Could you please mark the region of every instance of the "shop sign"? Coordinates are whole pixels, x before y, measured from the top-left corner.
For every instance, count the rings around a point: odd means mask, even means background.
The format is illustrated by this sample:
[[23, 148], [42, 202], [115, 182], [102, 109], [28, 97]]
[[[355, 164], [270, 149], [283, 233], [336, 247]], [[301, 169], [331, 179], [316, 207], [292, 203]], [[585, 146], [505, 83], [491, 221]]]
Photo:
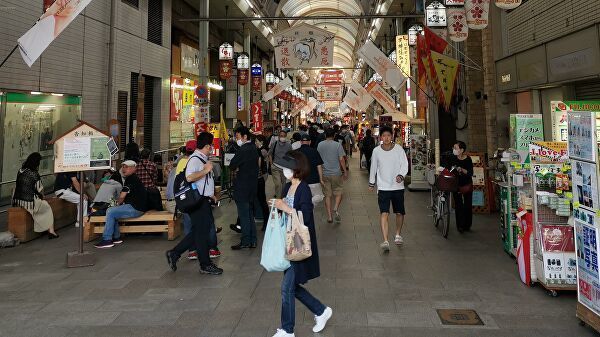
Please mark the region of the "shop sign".
[[448, 35], [450, 39], [455, 42], [460, 42], [465, 41], [468, 37], [468, 29], [466, 13], [464, 7], [453, 7], [447, 9], [448, 23]]
[[242, 69], [238, 68], [237, 71], [237, 76], [238, 84], [241, 85], [246, 85], [248, 82], [249, 69]]
[[220, 60], [219, 63], [219, 71], [220, 77], [222, 80], [226, 80], [230, 78], [231, 78], [233, 71], [233, 60]]
[[274, 48], [276, 63], [276, 67], [280, 69], [299, 68], [326, 67], [330, 67], [333, 65], [334, 39], [335, 35], [325, 30], [306, 24], [300, 24], [275, 35], [275, 44]]
[[358, 52], [359, 56], [378, 74], [379, 74], [388, 85], [396, 91], [398, 91], [402, 85], [406, 80], [406, 78], [396, 64], [389, 59], [371, 40], [367, 40], [363, 47]]
[[489, 16], [489, 10], [490, 0], [467, 0], [465, 3], [466, 21], [469, 29], [481, 30], [487, 27], [489, 22], [488, 18]]
[[195, 114], [195, 94], [196, 86], [194, 81], [181, 78], [182, 77], [172, 76], [171, 81], [170, 121], [193, 122]]
[[408, 35], [397, 35], [396, 38], [396, 62], [405, 76], [410, 76], [411, 70], [411, 60], [410, 53], [409, 40]]
[[501, 82], [503, 83], [507, 83], [511, 81], [511, 74], [509, 73], [510, 74], [501, 75]]
[[262, 134], [263, 132], [263, 123], [262, 104], [261, 102], [251, 103], [251, 112], [252, 122], [254, 125], [253, 130], [255, 135], [256, 134]]
[[423, 135], [410, 134], [409, 139], [410, 145], [411, 171], [411, 186], [413, 183], [417, 184], [426, 182], [425, 170], [427, 163], [427, 137]]
[[465, 5], [465, 0], [445, 0], [445, 5], [448, 6], [461, 6]]
[[184, 72], [196, 75], [199, 75], [199, 65], [200, 59], [199, 54], [199, 50], [185, 44], [180, 44], [181, 56], [181, 71]]
[[596, 163], [598, 147], [596, 141], [596, 127], [595, 112], [569, 112], [567, 117], [568, 125], [568, 141], [569, 155], [571, 158], [583, 160]]
[[577, 262], [578, 294], [578, 301], [598, 314], [600, 311], [600, 283], [598, 266], [599, 256], [599, 250], [598, 245], [599, 239], [597, 226], [599, 225], [598, 218], [593, 212], [582, 209], [574, 209], [573, 214], [575, 229], [575, 239]]
[[330, 70], [326, 71], [321, 71], [321, 74], [319, 75], [321, 83], [327, 84], [331, 83], [338, 84], [343, 82], [343, 70]]
[[220, 156], [220, 123], [209, 123], [208, 126], [207, 132], [210, 132], [213, 136], [214, 137], [213, 144], [214, 151], [212, 152], [213, 156]]
[[529, 153], [531, 161], [538, 161], [543, 162], [547, 161], [558, 162], [563, 162], [568, 161], [568, 157], [567, 142], [534, 142], [529, 145]]
[[514, 138], [511, 146], [515, 148], [518, 151], [524, 151], [527, 153], [529, 150], [529, 144], [533, 142], [544, 141], [542, 114], [511, 114], [510, 119], [511, 133]]
[[343, 97], [343, 86], [339, 85], [317, 85], [316, 87], [317, 95], [317, 99], [321, 101], [341, 101]]

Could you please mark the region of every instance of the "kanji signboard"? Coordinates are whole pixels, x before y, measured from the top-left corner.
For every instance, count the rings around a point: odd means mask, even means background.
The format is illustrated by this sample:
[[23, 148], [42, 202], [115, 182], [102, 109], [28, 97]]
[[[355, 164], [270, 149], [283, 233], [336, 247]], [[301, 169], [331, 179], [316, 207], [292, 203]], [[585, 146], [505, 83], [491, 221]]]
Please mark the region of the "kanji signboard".
[[306, 24], [301, 24], [279, 33], [275, 37], [275, 52], [276, 66], [281, 69], [298, 68], [302, 67], [306, 68], [315, 67], [331, 67], [333, 64], [334, 34], [322, 29]]

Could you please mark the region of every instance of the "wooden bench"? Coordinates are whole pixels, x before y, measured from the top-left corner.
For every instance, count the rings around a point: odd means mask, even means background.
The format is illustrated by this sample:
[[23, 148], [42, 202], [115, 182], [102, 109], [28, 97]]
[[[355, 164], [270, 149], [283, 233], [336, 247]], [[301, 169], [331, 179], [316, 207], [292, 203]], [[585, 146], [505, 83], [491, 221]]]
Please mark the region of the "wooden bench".
[[[166, 211], [149, 211], [139, 217], [119, 220], [119, 229], [121, 233], [168, 233], [168, 240], [173, 240], [179, 236], [181, 232], [181, 225], [179, 219], [174, 219], [173, 214]], [[104, 232], [104, 224], [106, 220], [106, 216], [93, 216], [88, 219], [86, 216], [84, 227], [84, 241], [88, 242], [94, 239]]]
[[[8, 209], [8, 230], [14, 234], [22, 243], [30, 241], [44, 234], [35, 232], [34, 231], [33, 217], [24, 208], [20, 207], [12, 207]], [[49, 204], [52, 209], [54, 217], [54, 226], [55, 230], [74, 224], [76, 222], [77, 212], [77, 208], [76, 204], [71, 203], [59, 198], [54, 197], [45, 199]]]

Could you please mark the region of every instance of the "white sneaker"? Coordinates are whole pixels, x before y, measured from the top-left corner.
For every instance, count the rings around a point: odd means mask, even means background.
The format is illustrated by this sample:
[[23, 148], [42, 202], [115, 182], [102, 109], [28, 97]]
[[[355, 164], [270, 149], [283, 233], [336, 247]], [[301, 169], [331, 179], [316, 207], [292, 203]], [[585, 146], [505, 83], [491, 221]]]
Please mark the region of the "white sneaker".
[[380, 244], [380, 248], [385, 252], [388, 252], [390, 249], [389, 243], [388, 241], [384, 241], [384, 242]]
[[332, 316], [332, 309], [328, 306], [324, 311], [322, 315], [318, 316], [315, 315], [315, 325], [312, 330], [313, 332], [317, 333], [322, 331], [325, 327], [328, 321]]
[[402, 236], [398, 235], [396, 235], [394, 241], [396, 245], [401, 245], [403, 244], [403, 240]]
[[79, 222], [76, 222], [75, 224], [75, 228], [78, 228], [79, 226]]
[[294, 333], [288, 334], [285, 330], [281, 329], [277, 329], [277, 331], [275, 335], [272, 336], [275, 337], [295, 337]]

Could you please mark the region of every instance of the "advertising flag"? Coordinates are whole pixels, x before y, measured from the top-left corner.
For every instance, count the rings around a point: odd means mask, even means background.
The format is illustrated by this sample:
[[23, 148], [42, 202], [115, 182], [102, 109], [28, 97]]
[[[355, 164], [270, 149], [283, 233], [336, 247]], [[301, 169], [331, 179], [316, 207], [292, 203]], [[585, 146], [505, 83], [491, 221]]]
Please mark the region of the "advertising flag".
[[24, 61], [30, 68], [44, 51], [80, 13], [92, 0], [56, 0], [40, 18], [34, 26], [22, 36], [18, 40], [19, 50]]
[[262, 134], [263, 130], [263, 119], [262, 108], [262, 104], [260, 101], [251, 104], [251, 112], [252, 122], [254, 125], [253, 130], [255, 135], [256, 134]]
[[431, 52], [431, 57], [433, 61], [433, 66], [438, 79], [438, 82], [440, 86], [440, 101], [442, 99], [447, 109], [450, 105], [451, 99], [454, 91], [455, 81], [459, 68], [459, 64], [458, 60], [452, 58], [442, 54], [432, 51]]
[[272, 99], [281, 93], [290, 86], [292, 85], [292, 80], [288, 77], [287, 77], [281, 81], [277, 84], [270, 90], [267, 92], [263, 94], [262, 99], [264, 101], [268, 101]]
[[398, 113], [398, 110], [396, 108], [394, 99], [378, 84], [374, 80], [367, 85], [366, 89], [375, 100], [383, 107], [386, 112], [391, 113]]
[[282, 69], [306, 67], [304, 68], [319, 67], [333, 67], [334, 41], [335, 35], [326, 30], [321, 29], [307, 24], [299, 24], [280, 33], [276, 34], [274, 38], [275, 42], [274, 51], [275, 53], [276, 67]]
[[369, 66], [377, 73], [382, 76], [383, 80], [392, 88], [397, 92], [406, 80], [406, 78], [396, 64], [385, 55], [371, 40], [367, 40], [366, 44], [357, 52]]

